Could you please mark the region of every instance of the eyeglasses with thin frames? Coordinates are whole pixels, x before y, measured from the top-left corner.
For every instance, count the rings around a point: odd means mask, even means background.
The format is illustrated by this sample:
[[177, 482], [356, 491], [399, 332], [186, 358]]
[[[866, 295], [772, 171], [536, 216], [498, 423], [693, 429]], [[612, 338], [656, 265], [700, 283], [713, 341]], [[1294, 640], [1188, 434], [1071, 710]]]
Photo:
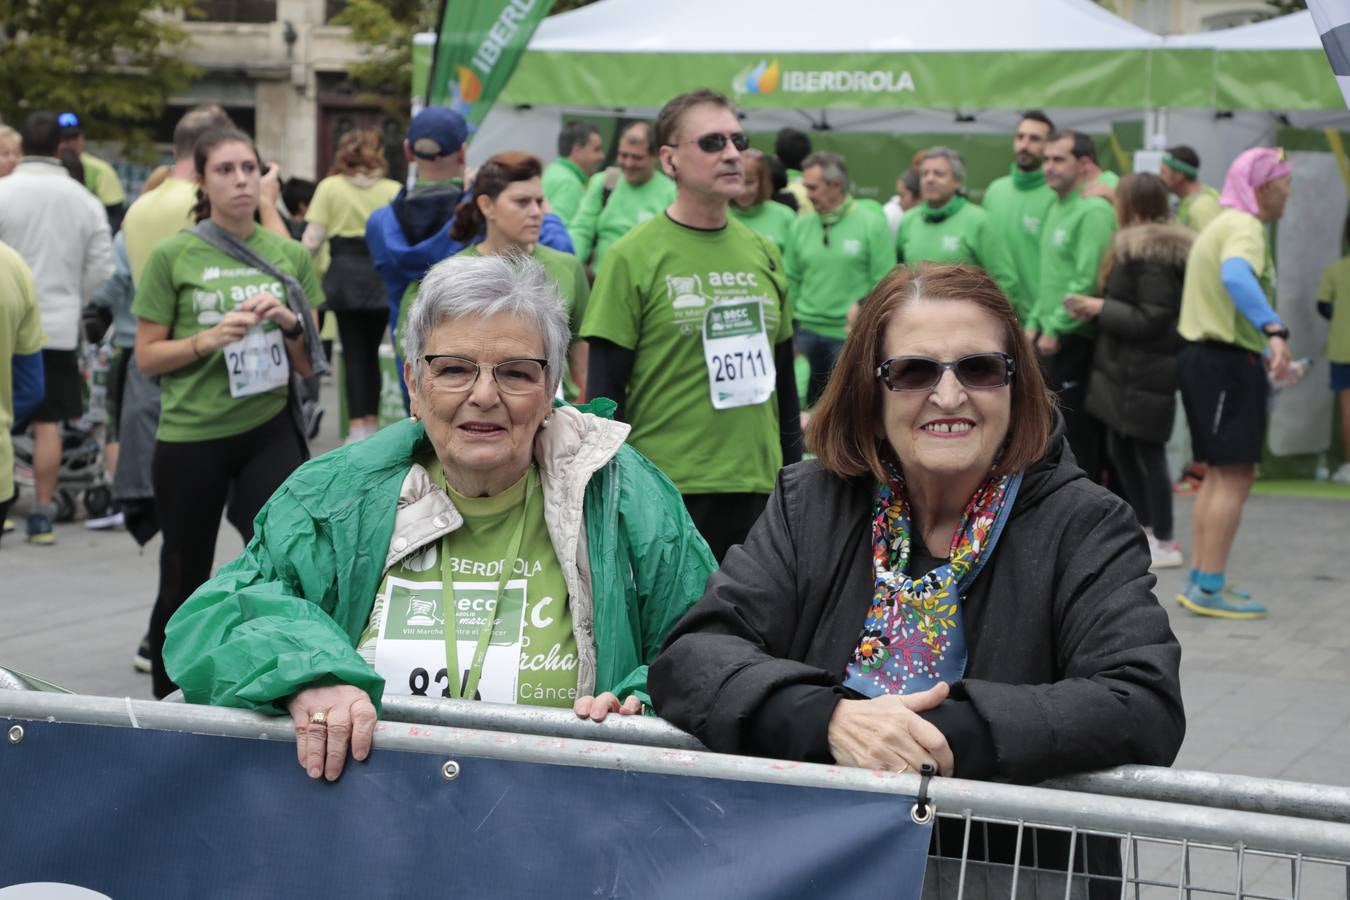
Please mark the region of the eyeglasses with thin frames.
[[1011, 383], [1016, 369], [1015, 360], [1006, 353], [973, 353], [951, 361], [943, 361], [924, 356], [898, 356], [887, 359], [876, 368], [875, 375], [891, 392], [930, 391], [937, 387], [946, 371], [951, 369], [960, 383], [968, 389], [981, 390], [1003, 387]]
[[690, 140], [666, 144], [672, 147], [694, 142], [704, 153], [719, 153], [723, 151], [729, 141], [738, 152], [745, 152], [749, 146], [748, 137], [742, 132], [729, 133], [712, 132]]
[[422, 356], [433, 384], [437, 389], [452, 392], [462, 392], [472, 389], [485, 368], [500, 392], [507, 394], [519, 395], [532, 393], [544, 387], [547, 360], [542, 358], [514, 358], [495, 363], [480, 363], [472, 359], [454, 355], [435, 354]]

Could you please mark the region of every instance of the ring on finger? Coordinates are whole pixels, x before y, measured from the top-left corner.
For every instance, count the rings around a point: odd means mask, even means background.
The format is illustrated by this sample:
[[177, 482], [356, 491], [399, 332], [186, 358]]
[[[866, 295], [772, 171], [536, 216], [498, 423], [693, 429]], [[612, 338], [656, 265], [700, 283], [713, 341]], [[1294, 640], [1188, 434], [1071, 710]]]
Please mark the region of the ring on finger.
[[313, 725], [326, 726], [327, 720], [327, 716], [325, 711], [317, 711], [310, 714], [308, 719], [309, 723]]

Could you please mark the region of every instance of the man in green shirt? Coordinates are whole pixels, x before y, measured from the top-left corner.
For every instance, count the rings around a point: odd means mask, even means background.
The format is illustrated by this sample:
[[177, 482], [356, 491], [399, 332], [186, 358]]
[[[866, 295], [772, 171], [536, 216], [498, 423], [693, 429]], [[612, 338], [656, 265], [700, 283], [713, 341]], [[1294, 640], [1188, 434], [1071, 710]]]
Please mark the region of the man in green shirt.
[[1184, 225], [1198, 233], [1221, 212], [1219, 193], [1199, 180], [1200, 160], [1195, 150], [1184, 144], [1166, 149], [1158, 175], [1170, 191], [1178, 197], [1177, 218]]
[[663, 174], [656, 171], [657, 149], [651, 123], [639, 121], [630, 124], [620, 136], [617, 168], [595, 174], [591, 179], [574, 220], [569, 226], [577, 257], [599, 272], [605, 253], [613, 243], [638, 225], [657, 215], [671, 203], [675, 196], [675, 184]]
[[820, 152], [809, 155], [804, 162], [803, 180], [813, 211], [796, 218], [789, 237], [786, 255], [787, 275], [796, 318], [795, 345], [810, 365], [806, 402], [808, 408], [814, 405], [824, 388], [844, 342], [848, 309], [866, 297], [879, 280], [895, 266], [895, 254], [884, 215], [877, 206], [856, 201], [849, 193], [849, 178], [845, 160], [838, 153]]
[[965, 165], [959, 153], [947, 147], [934, 147], [924, 152], [920, 165], [920, 181], [923, 200], [915, 214], [902, 219], [896, 238], [896, 255], [901, 262], [911, 265], [929, 262], [986, 266], [984, 249], [987, 213], [964, 197]]
[[65, 112], [58, 115], [58, 123], [61, 127], [61, 143], [58, 149], [58, 154], [68, 149], [78, 153], [84, 172], [85, 186], [100, 199], [107, 213], [111, 230], [115, 233], [120, 226], [126, 207], [126, 194], [115, 169], [107, 162], [87, 152], [81, 122], [75, 113]]
[[1014, 159], [1009, 174], [996, 179], [985, 191], [982, 205], [988, 216], [985, 233], [986, 269], [1004, 291], [1024, 325], [1031, 319], [1040, 281], [1040, 237], [1043, 223], [1057, 195], [1046, 183], [1042, 166], [1047, 138], [1054, 130], [1052, 121], [1040, 110], [1032, 110], [1024, 113], [1016, 128], [1013, 140]]
[[1101, 477], [1103, 431], [1100, 424], [1084, 410], [1095, 344], [1095, 330], [1091, 324], [1073, 318], [1064, 307], [1064, 298], [1070, 294], [1095, 295], [1098, 290], [1101, 264], [1117, 224], [1113, 205], [1100, 197], [1083, 197], [1083, 189], [1098, 176], [1096, 169], [1083, 163], [1096, 158], [1091, 136], [1078, 132], [1065, 131], [1053, 133], [1047, 141], [1044, 165], [1046, 181], [1056, 195], [1042, 228], [1039, 291], [1032, 318], [1025, 325], [1038, 335], [1036, 345], [1046, 369], [1048, 385], [1059, 395], [1069, 441], [1080, 466], [1094, 481]]
[[605, 151], [599, 130], [589, 122], [576, 121], [565, 124], [558, 137], [558, 157], [543, 171], [542, 188], [550, 210], [558, 215], [566, 226], [571, 227], [586, 189], [587, 179], [596, 172], [604, 159]]
[[670, 208], [620, 239], [605, 258], [583, 320], [582, 337], [590, 342], [588, 396], [617, 400], [621, 417], [633, 425], [628, 441], [665, 472], [681, 492], [693, 520], [720, 561], [732, 544], [740, 543], [765, 506], [780, 467], [801, 457], [800, 421], [794, 380], [791, 332], [792, 311], [780, 256], [772, 241], [727, 216], [728, 202], [742, 190], [742, 151], [749, 146], [733, 106], [723, 95], [703, 88], [672, 99], [659, 113], [655, 128], [662, 166], [678, 187]]

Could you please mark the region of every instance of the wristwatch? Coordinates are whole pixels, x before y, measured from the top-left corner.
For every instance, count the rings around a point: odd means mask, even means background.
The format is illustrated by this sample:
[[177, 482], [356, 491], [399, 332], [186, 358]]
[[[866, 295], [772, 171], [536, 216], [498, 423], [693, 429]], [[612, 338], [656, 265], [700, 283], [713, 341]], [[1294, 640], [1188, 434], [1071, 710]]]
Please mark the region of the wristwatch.
[[1290, 331], [1288, 327], [1282, 323], [1274, 327], [1268, 326], [1263, 332], [1267, 338], [1273, 338], [1277, 337], [1288, 341], [1290, 336]]

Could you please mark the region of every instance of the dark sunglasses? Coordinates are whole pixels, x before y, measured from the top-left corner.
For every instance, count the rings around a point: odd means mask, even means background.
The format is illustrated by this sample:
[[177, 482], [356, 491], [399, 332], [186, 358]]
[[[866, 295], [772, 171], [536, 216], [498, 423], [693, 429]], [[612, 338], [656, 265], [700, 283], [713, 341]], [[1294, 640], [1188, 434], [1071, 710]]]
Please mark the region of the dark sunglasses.
[[936, 387], [947, 370], [952, 370], [961, 384], [968, 389], [991, 389], [1005, 386], [1011, 383], [1015, 372], [1015, 360], [1007, 354], [994, 352], [971, 354], [952, 361], [943, 361], [923, 356], [898, 356], [887, 359], [878, 366], [875, 373], [888, 390], [895, 392], [928, 391]]
[[743, 152], [749, 148], [749, 138], [742, 132], [729, 134], [713, 132], [703, 135], [695, 139], [669, 144], [667, 146], [678, 146], [684, 143], [694, 143], [703, 151], [707, 153], [719, 153], [724, 149], [728, 141], [739, 151]]

